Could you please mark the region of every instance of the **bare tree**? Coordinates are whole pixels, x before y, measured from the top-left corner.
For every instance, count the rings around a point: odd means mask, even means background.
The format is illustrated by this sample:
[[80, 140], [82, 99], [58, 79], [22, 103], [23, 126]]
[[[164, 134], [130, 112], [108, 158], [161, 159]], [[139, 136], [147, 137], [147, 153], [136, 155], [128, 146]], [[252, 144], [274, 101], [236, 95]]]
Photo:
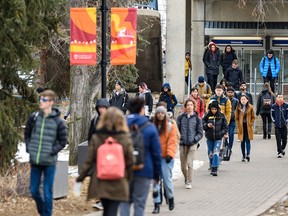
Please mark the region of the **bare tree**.
[[249, 0], [239, 0], [238, 5], [241, 8], [243, 8], [247, 6], [247, 4], [252, 2], [255, 6], [252, 12], [252, 14], [256, 19], [258, 22], [263, 23], [265, 22], [265, 17], [266, 19], [267, 15], [272, 13], [273, 12], [278, 14], [280, 13], [277, 7], [277, 4], [282, 4], [283, 7], [284, 5], [284, 0], [257, 0], [253, 1]]

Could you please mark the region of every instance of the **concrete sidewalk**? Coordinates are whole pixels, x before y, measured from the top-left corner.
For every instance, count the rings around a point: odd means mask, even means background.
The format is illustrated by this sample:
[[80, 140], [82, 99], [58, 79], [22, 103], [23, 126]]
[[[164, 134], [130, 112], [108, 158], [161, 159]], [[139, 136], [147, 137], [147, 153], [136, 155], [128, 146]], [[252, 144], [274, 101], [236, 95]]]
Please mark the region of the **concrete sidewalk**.
[[[250, 216], [258, 215], [264, 212], [288, 193], [288, 174], [287, 170], [288, 162], [288, 157], [281, 158], [277, 158], [275, 136], [270, 140], [263, 140], [261, 135], [255, 135], [255, 139], [252, 141], [251, 154], [251, 162], [241, 162], [242, 154], [241, 156], [240, 142], [237, 142], [236, 134], [231, 161], [227, 162], [222, 162], [217, 177], [214, 177], [209, 174], [208, 167], [207, 149], [204, 141], [196, 154], [197, 159], [205, 161], [204, 165], [194, 172], [193, 181], [191, 190], [185, 188], [183, 177], [174, 182], [175, 198], [175, 210], [169, 211], [167, 205], [163, 203], [160, 209], [160, 215], [167, 215], [188, 216], [192, 215], [201, 216], [216, 216], [220, 215], [235, 216]], [[151, 215], [154, 205], [152, 200], [152, 196], [150, 193], [146, 206], [146, 211], [145, 215]], [[102, 212], [96, 212], [88, 215], [93, 216], [102, 215]]]

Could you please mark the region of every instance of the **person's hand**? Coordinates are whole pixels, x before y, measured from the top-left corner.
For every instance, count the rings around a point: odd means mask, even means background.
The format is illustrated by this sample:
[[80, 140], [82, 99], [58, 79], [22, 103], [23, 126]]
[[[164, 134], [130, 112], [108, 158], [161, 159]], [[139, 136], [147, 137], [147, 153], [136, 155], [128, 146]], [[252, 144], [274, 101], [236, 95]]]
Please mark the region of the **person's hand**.
[[67, 118], [67, 116], [64, 116], [64, 120], [68, 119]]
[[166, 163], [170, 163], [172, 159], [172, 157], [168, 155], [167, 155], [165, 159], [166, 161]]
[[212, 123], [208, 123], [207, 126], [210, 128], [214, 128], [213, 124]]

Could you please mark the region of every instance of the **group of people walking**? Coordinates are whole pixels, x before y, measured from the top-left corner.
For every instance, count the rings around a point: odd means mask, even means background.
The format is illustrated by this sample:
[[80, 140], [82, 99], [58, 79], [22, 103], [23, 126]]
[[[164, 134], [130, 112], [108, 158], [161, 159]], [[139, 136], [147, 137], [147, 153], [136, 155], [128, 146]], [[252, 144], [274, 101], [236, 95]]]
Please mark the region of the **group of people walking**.
[[[134, 216], [143, 216], [151, 182], [153, 189], [154, 214], [160, 213], [160, 205], [165, 202], [171, 212], [175, 207], [172, 173], [177, 148], [179, 145], [181, 168], [184, 178], [184, 185], [186, 189], [191, 189], [193, 180], [193, 163], [197, 149], [201, 140], [205, 134], [207, 145], [207, 153], [209, 164], [209, 171], [212, 176], [217, 176], [221, 160], [221, 150], [223, 146], [224, 140], [228, 140], [228, 149], [232, 152], [234, 140], [234, 132], [237, 125], [238, 138], [241, 142], [242, 162], [251, 162], [251, 140], [253, 140], [255, 115], [252, 95], [247, 90], [246, 84], [243, 80], [243, 75], [238, 66], [237, 57], [231, 45], [226, 46], [225, 51], [221, 56], [216, 44], [210, 42], [203, 57], [205, 67], [206, 83], [204, 76], [199, 76], [198, 81], [191, 89], [191, 93], [184, 103], [184, 108], [174, 121], [174, 110], [178, 102], [169, 83], [164, 83], [161, 89], [159, 101], [153, 111], [153, 98], [147, 84], [142, 81], [139, 85], [139, 91], [132, 99], [125, 90], [121, 81], [117, 81], [110, 99], [102, 98], [96, 102], [96, 116], [91, 120], [88, 135], [88, 142], [89, 148], [87, 158], [81, 169], [76, 181], [81, 183], [87, 176], [91, 176], [88, 191], [88, 199], [97, 198], [96, 206], [103, 205], [104, 209], [103, 216], [116, 216], [118, 211], [122, 216], [129, 216], [131, 205], [134, 205]], [[28, 119], [25, 130], [25, 141], [27, 151], [30, 155], [31, 171], [30, 190], [40, 215], [52, 215], [53, 197], [52, 187], [54, 179], [57, 154], [67, 144], [67, 128], [64, 121], [60, 117], [60, 111], [53, 107], [56, 96], [52, 90], [46, 90], [40, 94], [39, 101], [40, 111], [32, 114]], [[256, 115], [261, 115], [263, 126], [263, 139], [271, 139], [272, 121], [275, 125], [275, 133], [277, 145], [277, 157], [284, 157], [287, 139], [288, 104], [284, 101], [282, 93], [274, 94], [274, 83], [279, 71], [280, 65], [279, 61], [270, 49], [260, 63], [261, 72], [265, 84], [258, 98], [256, 106]], [[119, 176], [108, 177], [103, 174], [106, 164], [100, 163], [102, 159], [116, 162], [114, 166], [119, 166]], [[44, 173], [44, 199], [40, 193], [40, 185], [42, 173]], [[217, 82], [220, 64], [222, 66], [224, 78], [219, 84]], [[186, 62], [188, 70], [192, 68], [190, 53], [186, 53]], [[99, 153], [108, 146], [114, 151], [104, 156]], [[135, 163], [142, 151], [143, 155], [141, 165]], [[137, 144], [142, 143], [142, 149], [136, 150], [136, 138]], [[137, 135], [133, 138], [132, 131]], [[118, 158], [119, 154], [123, 156]]]

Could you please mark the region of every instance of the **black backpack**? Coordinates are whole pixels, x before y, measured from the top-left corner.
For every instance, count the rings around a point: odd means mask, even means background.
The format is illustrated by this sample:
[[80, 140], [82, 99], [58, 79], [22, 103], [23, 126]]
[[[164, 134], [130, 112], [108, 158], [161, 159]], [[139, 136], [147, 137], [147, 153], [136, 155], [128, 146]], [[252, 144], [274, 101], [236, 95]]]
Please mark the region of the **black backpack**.
[[267, 93], [263, 94], [261, 99], [262, 101], [262, 107], [265, 109], [270, 109], [272, 106], [272, 97], [270, 93], [269, 92], [265, 92]]
[[131, 125], [130, 128], [130, 133], [134, 148], [133, 154], [135, 159], [134, 161], [135, 161], [133, 168], [133, 170], [140, 170], [144, 168], [145, 158], [145, 150], [144, 139], [143, 135], [141, 131], [147, 126], [151, 124], [150, 122], [147, 122], [140, 127], [136, 124]]

